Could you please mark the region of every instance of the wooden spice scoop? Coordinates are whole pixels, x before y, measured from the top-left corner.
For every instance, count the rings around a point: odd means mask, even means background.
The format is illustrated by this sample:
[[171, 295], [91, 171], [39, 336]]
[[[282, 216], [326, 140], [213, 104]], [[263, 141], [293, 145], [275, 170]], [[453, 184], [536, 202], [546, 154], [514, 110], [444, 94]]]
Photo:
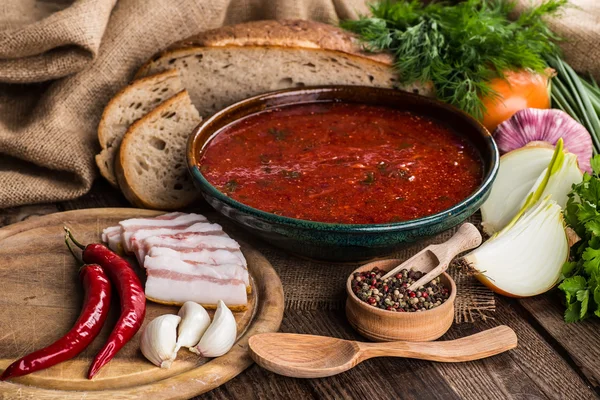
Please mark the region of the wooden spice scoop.
[[280, 375], [298, 378], [315, 378], [331, 376], [348, 370], [365, 360], [375, 357], [401, 357], [443, 362], [457, 362], [470, 361], [489, 357], [517, 347], [517, 337], [514, 331], [507, 326], [502, 325], [467, 337], [447, 341], [425, 342], [403, 342], [367, 343], [320, 336], [283, 333], [265, 333], [252, 336], [249, 340], [249, 352], [254, 361], [262, 367]]
[[409, 286], [407, 290], [414, 291], [426, 284], [444, 272], [445, 272], [453, 258], [457, 255], [463, 252], [479, 246], [482, 242], [482, 238], [480, 233], [474, 225], [470, 223], [464, 223], [449, 240], [441, 244], [430, 245], [384, 275], [381, 279], [386, 279], [391, 277], [403, 269], [419, 271], [426, 273], [421, 278]]

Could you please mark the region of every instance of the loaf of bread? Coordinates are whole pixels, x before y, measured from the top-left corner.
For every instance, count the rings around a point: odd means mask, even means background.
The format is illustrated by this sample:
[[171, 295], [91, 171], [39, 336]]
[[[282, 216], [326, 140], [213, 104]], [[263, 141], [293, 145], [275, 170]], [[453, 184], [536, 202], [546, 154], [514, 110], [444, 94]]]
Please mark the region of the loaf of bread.
[[[194, 104], [202, 116], [207, 116], [233, 103], [255, 95], [282, 88], [340, 84], [385, 87], [398, 87], [397, 75], [392, 66], [394, 61], [389, 55], [365, 53], [353, 35], [334, 26], [309, 21], [258, 21], [212, 30], [173, 45], [143, 65], [135, 76], [139, 78], [174, 68], [178, 70], [184, 87], [188, 90]], [[424, 94], [431, 94], [431, 86], [410, 86], [402, 89]]]
[[194, 187], [187, 170], [186, 153], [187, 138], [194, 127], [200, 123], [201, 119], [196, 108], [192, 105], [187, 91], [183, 90], [157, 107], [130, 126], [123, 139], [115, 165], [115, 170], [119, 186], [127, 199], [134, 205], [138, 207], [168, 210], [177, 209], [187, 206], [197, 198], [199, 193]]
[[[386, 54], [374, 54], [363, 51], [360, 44], [352, 34], [334, 26], [308, 21], [259, 21], [219, 28], [174, 44], [145, 63], [136, 74], [137, 80], [120, 92], [105, 109], [99, 128], [99, 138], [103, 151], [95, 158], [103, 176], [113, 183], [112, 164], [116, 149], [129, 125], [153, 109], [161, 102], [184, 87], [201, 117], [206, 117], [223, 108], [246, 98], [274, 90], [295, 87], [344, 84], [396, 88], [426, 95], [432, 95], [431, 85], [399, 86], [392, 57]], [[178, 150], [168, 154], [164, 152], [160, 154], [159, 161], [167, 163], [169, 156], [171, 166], [186, 166], [179, 149], [186, 144], [182, 138], [190, 133], [193, 127], [190, 104], [185, 104], [190, 123], [158, 123], [156, 117], [163, 111], [152, 112], [129, 129], [128, 136], [146, 138], [136, 140], [130, 139], [127, 149], [119, 153], [122, 172], [118, 182], [126, 195], [135, 205], [154, 208], [173, 209], [183, 206], [193, 199], [191, 185], [183, 185], [178, 167], [171, 171], [167, 165], [163, 165], [165, 176], [144, 169], [143, 162], [139, 166], [135, 160], [140, 154], [142, 160], [155, 153], [155, 147], [145, 152], [143, 146], [151, 146], [153, 129], [176, 129], [171, 138], [160, 130], [155, 136], [169, 145], [175, 146]], [[180, 96], [159, 107], [177, 112], [175, 107], [186, 102]]]

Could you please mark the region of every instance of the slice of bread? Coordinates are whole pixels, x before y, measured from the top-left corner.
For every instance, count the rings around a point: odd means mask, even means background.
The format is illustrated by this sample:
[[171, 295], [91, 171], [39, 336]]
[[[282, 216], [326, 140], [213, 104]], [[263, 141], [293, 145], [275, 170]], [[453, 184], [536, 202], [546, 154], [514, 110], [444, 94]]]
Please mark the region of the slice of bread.
[[101, 173], [113, 186], [117, 186], [117, 181], [114, 171], [114, 161], [124, 135], [131, 124], [152, 110], [161, 103], [183, 89], [177, 70], [171, 69], [152, 76], [137, 80], [116, 94], [104, 109], [98, 128], [98, 138], [102, 150], [95, 158]]
[[[342, 84], [387, 87], [398, 87], [397, 75], [393, 68], [393, 60], [388, 54], [364, 53], [354, 36], [336, 27], [309, 21], [259, 21], [216, 29], [175, 44], [153, 58], [140, 68], [136, 76], [140, 77], [174, 68], [179, 71], [183, 85], [189, 92], [193, 103], [203, 116], [207, 116], [237, 101], [272, 90], [295, 87]], [[432, 93], [432, 85], [417, 85], [401, 89], [428, 95]]]
[[[98, 130], [99, 138], [103, 151], [95, 157], [100, 171], [111, 183], [115, 183], [112, 160], [116, 158], [118, 183], [128, 199], [136, 206], [165, 209], [176, 209], [190, 203], [196, 196], [185, 170], [185, 140], [195, 124], [191, 101], [201, 116], [208, 116], [225, 107], [243, 99], [272, 90], [294, 87], [343, 84], [397, 88], [427, 95], [433, 95], [432, 84], [400, 86], [391, 56], [387, 54], [375, 54], [362, 51], [360, 44], [352, 34], [334, 26], [308, 21], [260, 21], [224, 27], [204, 33], [173, 45], [147, 62], [136, 74], [137, 80], [120, 92], [106, 107]], [[189, 96], [180, 93], [139, 120], [144, 115], [163, 100], [185, 87]], [[131, 124], [137, 120], [127, 131], [127, 145], [117, 154], [121, 137]], [[176, 117], [166, 118], [164, 115], [175, 113]]]
[[131, 125], [123, 139], [115, 165], [115, 170], [119, 186], [127, 199], [137, 207], [167, 210], [183, 208], [193, 202], [198, 196], [198, 192], [194, 187], [187, 170], [186, 147], [188, 137], [193, 129], [202, 120], [192, 103], [187, 91], [183, 90], [157, 107], [139, 120]]

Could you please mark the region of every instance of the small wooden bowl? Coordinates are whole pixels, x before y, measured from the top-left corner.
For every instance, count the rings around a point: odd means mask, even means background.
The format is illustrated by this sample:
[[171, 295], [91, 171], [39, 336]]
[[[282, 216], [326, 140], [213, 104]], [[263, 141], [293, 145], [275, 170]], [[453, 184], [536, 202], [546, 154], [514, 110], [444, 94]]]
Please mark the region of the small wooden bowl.
[[374, 307], [360, 300], [352, 291], [351, 282], [355, 272], [369, 271], [376, 267], [383, 271], [388, 271], [401, 264], [403, 260], [393, 259], [372, 262], [362, 266], [355, 270], [348, 278], [346, 288], [348, 296], [346, 304], [346, 313], [349, 323], [363, 336], [374, 341], [431, 341], [440, 337], [451, 327], [454, 317], [454, 303], [456, 295], [456, 284], [448, 274], [444, 273], [440, 276], [442, 283], [450, 289], [450, 296], [447, 301], [437, 307], [421, 312], [396, 312], [384, 310]]

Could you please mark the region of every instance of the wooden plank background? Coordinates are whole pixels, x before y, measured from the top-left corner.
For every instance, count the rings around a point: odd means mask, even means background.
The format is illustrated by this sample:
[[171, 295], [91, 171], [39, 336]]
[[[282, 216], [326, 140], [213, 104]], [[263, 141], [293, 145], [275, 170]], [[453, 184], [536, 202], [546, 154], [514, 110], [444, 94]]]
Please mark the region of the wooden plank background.
[[[368, 360], [348, 372], [329, 378], [305, 380], [277, 376], [254, 365], [236, 378], [215, 390], [198, 398], [217, 399], [303, 399], [344, 398], [443, 399], [572, 399], [576, 400], [600, 398], [600, 320], [567, 325], [562, 320], [563, 309], [558, 294], [553, 292], [534, 298], [518, 300], [496, 297], [496, 311], [493, 319], [454, 325], [442, 339], [458, 338], [505, 323], [516, 331], [519, 341], [517, 349], [489, 359], [459, 364], [444, 364], [416, 360], [384, 358]], [[332, 336], [351, 339], [361, 339], [346, 321], [343, 309], [296, 309], [291, 304], [285, 311], [281, 331]], [[84, 208], [129, 206], [121, 194], [103, 181], [98, 181], [89, 194], [77, 200], [53, 204], [37, 205], [0, 210], [0, 226], [55, 212]], [[274, 249], [271, 254], [278, 259], [290, 257]], [[209, 208], [200, 208], [198, 212], [206, 212]]]

